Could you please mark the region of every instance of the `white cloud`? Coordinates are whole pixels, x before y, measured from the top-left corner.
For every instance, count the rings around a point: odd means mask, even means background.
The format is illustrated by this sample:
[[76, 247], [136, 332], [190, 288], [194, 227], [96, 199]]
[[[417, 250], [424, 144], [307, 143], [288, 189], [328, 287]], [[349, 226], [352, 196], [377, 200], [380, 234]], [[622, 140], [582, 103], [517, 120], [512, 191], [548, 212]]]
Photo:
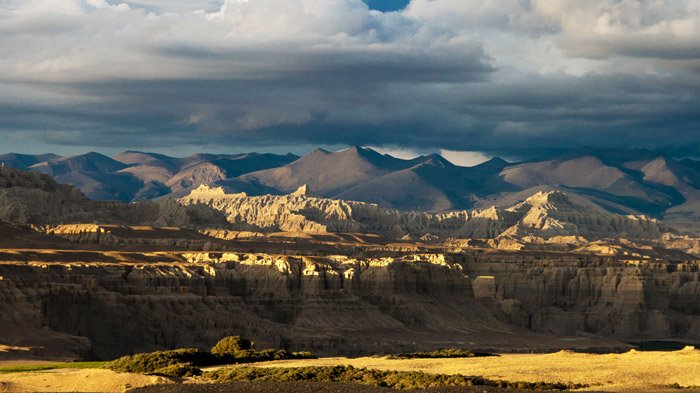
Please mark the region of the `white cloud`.
[[[205, 75], [240, 76], [256, 71], [305, 71], [329, 61], [324, 55], [358, 55], [364, 63], [374, 56], [405, 61], [407, 57], [428, 56], [435, 62], [464, 60], [465, 56], [475, 58], [481, 56], [476, 49], [482, 44], [497, 65], [525, 70], [543, 71], [581, 67], [581, 58], [599, 60], [614, 57], [626, 57], [662, 60], [696, 60], [700, 58], [700, 3], [693, 0], [669, 0], [631, 1], [595, 0], [583, 2], [576, 0], [413, 0], [403, 12], [386, 14], [370, 10], [361, 0], [279, 0], [172, 1], [150, 0], [121, 2], [98, 0], [8, 0], [0, 13], [0, 32], [4, 33], [0, 44], [5, 60], [0, 63], [0, 73], [20, 78], [50, 80], [76, 80], [112, 78], [196, 77], [195, 68]], [[604, 70], [614, 62], [588, 61], [589, 72]], [[351, 64], [352, 56], [341, 58]], [[307, 55], [321, 58], [308, 60]], [[669, 65], [654, 62], [655, 66]]]
[[492, 155], [488, 155], [482, 152], [476, 151], [456, 151], [441, 149], [439, 154], [454, 164], [460, 166], [469, 167], [477, 165], [487, 161], [493, 157]]
[[178, 2], [170, 10], [165, 4], [109, 3], [99, 0], [33, 0], [28, 2], [11, 0], [11, 15], [0, 19], [0, 50], [3, 54], [0, 64], [0, 75], [6, 79], [49, 82], [75, 82], [136, 79], [254, 79], [285, 78], [303, 73], [316, 73], [319, 78], [343, 78], [348, 76], [354, 79], [408, 81], [438, 81], [457, 78], [466, 81], [492, 71], [479, 41], [465, 37], [444, 36], [437, 32], [431, 32], [414, 19], [395, 13], [384, 14], [370, 10], [361, 0], [226, 0], [215, 10], [209, 2], [188, 9]]
[[[66, 129], [54, 135], [77, 139], [66, 143], [135, 140], [120, 138], [100, 138], [98, 133], [127, 132], [179, 143], [192, 143], [213, 132], [232, 145], [242, 140], [273, 144], [283, 140], [301, 143], [416, 146], [420, 148], [483, 149], [509, 144], [511, 148], [536, 143], [556, 147], [567, 144], [559, 134], [574, 135], [581, 141], [616, 143], [615, 138], [601, 138], [596, 135], [640, 135], [636, 143], [670, 143], [666, 139], [655, 142], [653, 135], [670, 124], [689, 139], [698, 131], [696, 110], [700, 93], [700, 3], [695, 0], [413, 0], [403, 12], [383, 13], [371, 10], [360, 0], [133, 0], [4, 0], [0, 6], [0, 84], [8, 94], [0, 98], [0, 113], [8, 117], [0, 129], [15, 132], [39, 127], [36, 118], [49, 118]], [[673, 143], [685, 144], [687, 140], [676, 138]], [[161, 138], [166, 132], [178, 138]]]
[[[412, 0], [405, 14], [434, 27], [438, 26], [444, 30], [477, 37], [483, 41], [490, 54], [507, 61], [498, 63], [542, 72], [562, 70], [579, 75], [588, 72], [615, 72], [658, 73], [667, 68], [698, 69], [700, 57], [700, 2], [693, 0], [651, 0], [647, 1], [625, 0], [504, 0]], [[640, 64], [639, 57], [647, 60]]]
[[392, 146], [366, 146], [382, 154], [388, 154], [394, 157], [402, 159], [408, 160], [419, 157], [420, 155], [425, 154], [418, 151], [419, 150]]
[[[0, 48], [5, 56], [0, 63], [0, 75], [29, 80], [65, 81], [118, 78], [260, 77], [260, 73], [304, 72], [334, 66], [332, 58], [350, 67], [375, 61], [378, 68], [392, 61], [409, 66], [423, 58], [442, 66], [473, 59], [472, 67], [485, 60], [479, 50], [484, 47], [495, 65], [524, 72], [548, 72], [559, 70], [578, 75], [588, 72], [647, 72], [681, 65], [691, 69], [700, 57], [700, 3], [693, 0], [614, 1], [540, 0], [413, 0], [403, 12], [386, 14], [370, 10], [361, 0], [279, 0], [172, 1], [150, 0], [122, 2], [98, 0], [8, 0], [0, 13]], [[649, 60], [640, 66], [639, 57]], [[635, 58], [627, 62], [618, 58]]]

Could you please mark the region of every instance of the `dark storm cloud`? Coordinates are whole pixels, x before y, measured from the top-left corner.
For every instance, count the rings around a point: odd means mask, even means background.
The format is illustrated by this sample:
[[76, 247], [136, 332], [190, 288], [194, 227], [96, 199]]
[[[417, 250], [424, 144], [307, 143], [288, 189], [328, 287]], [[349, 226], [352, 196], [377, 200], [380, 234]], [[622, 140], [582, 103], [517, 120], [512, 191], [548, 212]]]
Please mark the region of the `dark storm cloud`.
[[[456, 0], [414, 0], [404, 12], [384, 14], [369, 10], [361, 0], [299, 0], [280, 3], [269, 0], [229, 1], [223, 6], [205, 1], [200, 11], [189, 2], [130, 2], [129, 8], [116, 2], [44, 0], [25, 5], [18, 2], [0, 14], [0, 29], [16, 39], [0, 38], [0, 50], [9, 55], [0, 64], [0, 132], [12, 140], [92, 148], [180, 148], [184, 146], [264, 146], [305, 144], [396, 146], [490, 151], [514, 156], [519, 152], [587, 146], [661, 149], [680, 155], [700, 155], [700, 76], [695, 70], [697, 56], [683, 35], [692, 30], [687, 3], [678, 3], [688, 14], [659, 13], [659, 7], [649, 6], [650, 18], [639, 8], [629, 11], [629, 17], [646, 21], [647, 25], [603, 17], [616, 12], [617, 2], [591, 2], [589, 9], [566, 1], [548, 2], [544, 9], [528, 1], [486, 2], [477, 8]], [[644, 42], [643, 36], [673, 24], [677, 15], [683, 15], [676, 27]], [[626, 45], [617, 38], [632, 26], [639, 26]], [[606, 45], [600, 36], [607, 31], [614, 36]], [[576, 13], [580, 18], [572, 22], [565, 11]]]

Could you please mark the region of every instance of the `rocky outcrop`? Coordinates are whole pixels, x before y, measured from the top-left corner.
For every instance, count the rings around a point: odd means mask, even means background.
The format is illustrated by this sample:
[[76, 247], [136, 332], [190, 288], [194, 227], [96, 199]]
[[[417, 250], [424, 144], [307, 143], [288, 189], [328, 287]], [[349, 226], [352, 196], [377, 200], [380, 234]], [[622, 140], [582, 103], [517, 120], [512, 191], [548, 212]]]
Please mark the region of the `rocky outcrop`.
[[658, 239], [665, 233], [674, 231], [655, 220], [642, 216], [626, 216], [607, 213], [602, 210], [575, 204], [563, 193], [558, 191], [538, 192], [523, 202], [509, 208], [492, 207], [484, 210], [464, 211], [436, 214], [421, 212], [405, 212], [383, 208], [370, 203], [311, 197], [304, 186], [292, 194], [281, 196], [248, 196], [244, 193], [228, 194], [220, 187], [201, 186], [177, 201], [185, 206], [204, 205], [224, 213], [229, 223], [236, 229], [254, 231], [293, 231], [314, 233], [333, 232], [375, 232], [394, 239], [459, 238], [502, 238], [521, 239], [534, 236], [545, 239], [566, 236], [583, 236], [589, 239], [620, 237], [635, 239]]
[[225, 242], [220, 241], [216, 238], [192, 229], [172, 227], [131, 226], [100, 224], [63, 224], [59, 225], [47, 225], [36, 228], [48, 235], [63, 238], [79, 244], [92, 244], [121, 247], [144, 246], [170, 250], [201, 250], [205, 251], [226, 250], [230, 246]]
[[515, 206], [506, 209], [506, 211], [514, 214], [519, 218], [517, 223], [499, 235], [501, 237], [519, 238], [530, 235], [548, 239], [557, 236], [582, 236], [589, 239], [612, 238], [643, 239], [656, 239], [673, 230], [655, 220], [642, 216], [610, 214], [592, 205], [584, 206], [575, 204], [566, 194], [556, 191], [550, 192], [538, 192]]
[[447, 236], [454, 234], [473, 237], [486, 237], [498, 233], [501, 223], [493, 220], [483, 212], [468, 212], [464, 211], [440, 214], [432, 214], [420, 212], [403, 212], [396, 210], [382, 208], [370, 203], [311, 197], [303, 186], [300, 190], [289, 195], [281, 196], [266, 195], [249, 197], [244, 193], [226, 194], [222, 187], [201, 186], [177, 201], [185, 206], [204, 205], [225, 213], [228, 221], [235, 229], [270, 232], [280, 231], [317, 233], [336, 232], [369, 232], [380, 233], [390, 238], [401, 238], [407, 235], [418, 238], [429, 233]]

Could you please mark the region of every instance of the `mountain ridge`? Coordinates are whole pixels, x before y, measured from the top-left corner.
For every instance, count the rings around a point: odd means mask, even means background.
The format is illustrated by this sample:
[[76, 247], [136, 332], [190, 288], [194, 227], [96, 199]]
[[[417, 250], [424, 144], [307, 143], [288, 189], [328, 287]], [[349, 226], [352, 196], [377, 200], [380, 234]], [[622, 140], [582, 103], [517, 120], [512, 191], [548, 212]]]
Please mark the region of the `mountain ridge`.
[[536, 191], [525, 198], [508, 205], [437, 213], [397, 210], [366, 202], [318, 197], [305, 185], [286, 195], [251, 195], [227, 192], [224, 188], [201, 185], [181, 198], [168, 198], [130, 203], [114, 201], [92, 201], [74, 187], [57, 183], [47, 175], [0, 166], [0, 221], [8, 224], [31, 225], [52, 235], [51, 228], [61, 227], [63, 237], [76, 241], [121, 241], [118, 236], [101, 235], [94, 231], [102, 225], [117, 226], [128, 232], [128, 226], [151, 226], [166, 237], [173, 236], [173, 226], [198, 235], [170, 240], [162, 239], [163, 244], [179, 244], [184, 247], [205, 242], [222, 245], [219, 241], [240, 238], [266, 238], [283, 232], [292, 237], [333, 238], [346, 234], [376, 237], [384, 242], [423, 242], [450, 247], [476, 247], [511, 250], [553, 250], [592, 253], [637, 255], [637, 258], [689, 258], [690, 253], [698, 254], [697, 237], [684, 236], [658, 219], [642, 216], [613, 214], [580, 196], [553, 189]]
[[76, 186], [92, 199], [131, 201], [167, 197], [182, 197], [201, 184], [224, 187], [230, 193], [245, 192], [249, 195], [285, 195], [305, 184], [314, 196], [370, 202], [387, 208], [439, 212], [504, 205], [521, 202], [535, 192], [543, 190], [561, 190], [573, 197], [585, 199], [594, 205], [613, 213], [654, 216], [691, 233], [700, 233], [700, 162], [686, 158], [678, 160], [667, 155], [650, 151], [595, 149], [586, 147], [538, 159], [512, 163], [496, 157], [473, 167], [457, 166], [438, 154], [418, 156], [412, 159], [402, 159], [367, 148], [355, 146], [335, 152], [317, 149], [304, 156], [251, 153], [229, 154], [197, 154], [181, 158], [132, 150], [118, 154], [111, 158], [96, 153], [67, 157], [48, 154], [32, 156], [12, 153], [0, 156], [0, 162], [44, 173], [53, 174], [57, 181]]
[[34, 155], [11, 153], [0, 155], [0, 163], [19, 169], [30, 170], [50, 175], [59, 182], [75, 186], [92, 199], [131, 201], [143, 199], [153, 199], [173, 193], [182, 192], [202, 184], [235, 177], [248, 172], [273, 167], [281, 166], [297, 159], [294, 154], [278, 155], [268, 153], [212, 154], [195, 154], [191, 156], [178, 158], [156, 153], [128, 150], [113, 157], [94, 152], [71, 156], [60, 156], [53, 154]]

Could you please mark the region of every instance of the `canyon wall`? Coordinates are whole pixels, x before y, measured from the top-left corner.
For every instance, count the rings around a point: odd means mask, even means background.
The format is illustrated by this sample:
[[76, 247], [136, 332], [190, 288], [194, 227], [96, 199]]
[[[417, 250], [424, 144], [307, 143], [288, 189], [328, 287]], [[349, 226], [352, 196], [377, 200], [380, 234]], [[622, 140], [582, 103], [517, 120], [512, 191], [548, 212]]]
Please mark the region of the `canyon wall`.
[[11, 262], [7, 255], [0, 265], [0, 323], [3, 327], [2, 345], [41, 347], [48, 354], [53, 346], [61, 348], [61, 356], [106, 359], [129, 353], [186, 346], [209, 346], [225, 335], [244, 334], [254, 339], [260, 347], [284, 347], [294, 350], [310, 350], [320, 354], [352, 354], [401, 351], [452, 346], [517, 350], [538, 350], [616, 345], [592, 334], [617, 339], [671, 339], [700, 340], [700, 275], [697, 262], [679, 263], [652, 263], [636, 266], [610, 258], [572, 255], [528, 255], [523, 253], [415, 254], [360, 258], [333, 256], [320, 258], [228, 253], [182, 253], [150, 256], [150, 262]]
[[31, 346], [36, 336], [69, 335], [77, 342], [88, 337], [88, 345], [73, 348], [77, 355], [94, 358], [112, 358], [126, 353], [184, 346], [209, 346], [225, 335], [244, 334], [255, 339], [261, 348], [269, 346], [311, 350], [321, 353], [357, 353], [412, 348], [419, 343], [429, 343], [436, 331], [446, 332], [446, 336], [434, 340], [447, 343], [472, 331], [492, 325], [509, 332], [509, 325], [490, 317], [489, 311], [473, 298], [469, 278], [464, 275], [460, 264], [448, 263], [436, 256], [407, 256], [402, 259], [357, 259], [344, 257], [320, 258], [274, 256], [259, 254], [177, 254], [178, 262], [125, 263], [57, 263], [37, 262], [0, 264], [0, 313], [3, 325], [19, 327], [3, 335], [4, 345]]
[[466, 269], [472, 275], [490, 278], [490, 295], [499, 302], [501, 308], [512, 323], [532, 330], [563, 334], [590, 333], [628, 340], [677, 338], [700, 341], [700, 275], [698, 261], [670, 262], [628, 261], [607, 257], [587, 257], [545, 254], [530, 256], [515, 253], [497, 257], [472, 254], [464, 256]]

